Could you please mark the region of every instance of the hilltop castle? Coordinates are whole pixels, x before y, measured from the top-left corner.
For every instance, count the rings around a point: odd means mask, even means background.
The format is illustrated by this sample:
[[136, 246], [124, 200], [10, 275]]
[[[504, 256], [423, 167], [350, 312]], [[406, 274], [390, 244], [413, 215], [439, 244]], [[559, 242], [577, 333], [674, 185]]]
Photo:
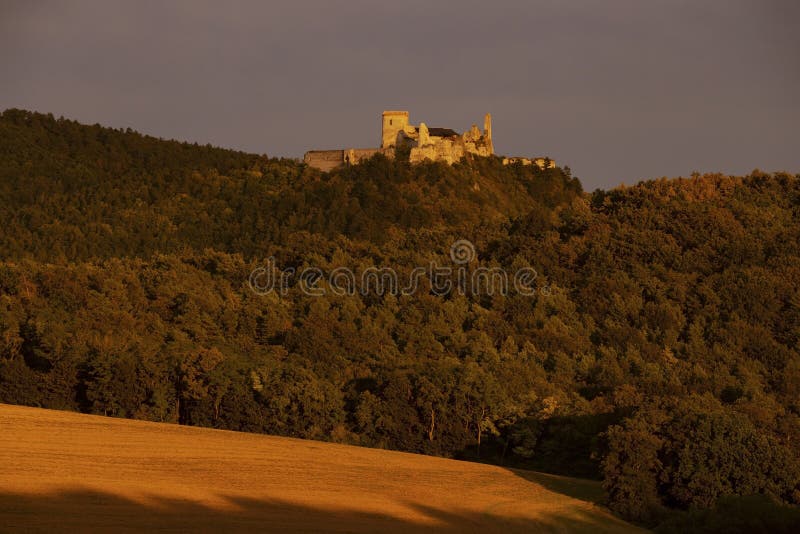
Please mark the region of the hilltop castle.
[[[429, 127], [423, 122], [416, 126], [409, 123], [409, 113], [405, 111], [384, 111], [382, 115], [382, 135], [380, 148], [352, 148], [336, 150], [314, 150], [306, 152], [304, 160], [309, 166], [328, 171], [342, 164], [355, 164], [378, 153], [393, 157], [397, 148], [402, 146], [410, 149], [409, 158], [410, 163], [417, 163], [425, 160], [442, 161], [453, 164], [466, 155], [489, 156], [493, 155], [491, 115], [487, 113], [484, 118], [484, 127], [482, 132], [474, 123], [468, 132], [461, 134], [449, 128]], [[519, 162], [523, 164], [535, 164], [542, 168], [555, 167], [555, 161], [543, 158], [503, 158], [503, 164]]]

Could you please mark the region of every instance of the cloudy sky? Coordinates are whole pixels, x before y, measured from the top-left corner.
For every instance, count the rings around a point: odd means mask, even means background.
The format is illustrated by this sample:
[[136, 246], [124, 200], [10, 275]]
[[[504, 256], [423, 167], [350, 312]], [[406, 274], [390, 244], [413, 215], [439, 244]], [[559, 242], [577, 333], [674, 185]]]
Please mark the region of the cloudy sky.
[[529, 1], [360, 1], [227, 2], [83, 1], [36, 2], [0, 0], [0, 109], [15, 107], [47, 112], [90, 123], [132, 128], [161, 137], [201, 142], [272, 155], [301, 156], [307, 148], [376, 147], [380, 140], [380, 114], [383, 109], [409, 109], [412, 122], [464, 130], [491, 111], [497, 152], [514, 155], [547, 155], [570, 167], [589, 190], [650, 178], [713, 171], [741, 174], [756, 168], [800, 172], [800, 10], [793, 1]]

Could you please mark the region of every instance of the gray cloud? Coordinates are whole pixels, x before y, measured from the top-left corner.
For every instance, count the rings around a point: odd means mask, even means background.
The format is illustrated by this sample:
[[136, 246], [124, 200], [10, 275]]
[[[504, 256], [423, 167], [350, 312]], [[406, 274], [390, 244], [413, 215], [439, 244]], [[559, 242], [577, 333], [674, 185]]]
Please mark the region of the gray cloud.
[[20, 107], [117, 127], [131, 127], [146, 133], [276, 155], [300, 156], [306, 149], [377, 145], [380, 113], [384, 108], [410, 109], [413, 121], [465, 130], [488, 110], [493, 114], [497, 151], [515, 155], [548, 155], [571, 167], [589, 189], [660, 176], [687, 175], [695, 170], [746, 173], [753, 169], [800, 171], [797, 125], [800, 118], [800, 41], [796, 30], [800, 12], [793, 2], [718, 1], [708, 2], [610, 0], [574, 2], [487, 1], [381, 3], [361, 1], [218, 2], [0, 2], [0, 108]]

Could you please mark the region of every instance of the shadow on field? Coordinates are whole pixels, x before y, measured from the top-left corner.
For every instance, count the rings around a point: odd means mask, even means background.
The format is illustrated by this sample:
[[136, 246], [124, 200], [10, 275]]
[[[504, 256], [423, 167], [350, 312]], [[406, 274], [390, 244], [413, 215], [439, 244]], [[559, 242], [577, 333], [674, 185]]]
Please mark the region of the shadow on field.
[[209, 507], [194, 501], [165, 498], [152, 499], [154, 504], [144, 504], [107, 493], [84, 490], [67, 490], [45, 495], [32, 496], [12, 493], [0, 494], [0, 532], [50, 532], [55, 531], [92, 532], [148, 531], [171, 532], [261, 531], [266, 532], [548, 532], [616, 532], [626, 530], [627, 525], [573, 510], [568, 518], [555, 513], [544, 513], [536, 520], [516, 519], [490, 514], [461, 514], [415, 504], [407, 505], [429, 520], [427, 524], [408, 521], [383, 514], [346, 510], [324, 510], [273, 500], [259, 500], [237, 497], [227, 498], [227, 509]]
[[566, 496], [600, 505], [604, 505], [605, 501], [605, 494], [599, 481], [567, 477], [539, 472], [517, 469], [508, 469], [514, 474], [528, 481], [538, 484], [551, 491]]

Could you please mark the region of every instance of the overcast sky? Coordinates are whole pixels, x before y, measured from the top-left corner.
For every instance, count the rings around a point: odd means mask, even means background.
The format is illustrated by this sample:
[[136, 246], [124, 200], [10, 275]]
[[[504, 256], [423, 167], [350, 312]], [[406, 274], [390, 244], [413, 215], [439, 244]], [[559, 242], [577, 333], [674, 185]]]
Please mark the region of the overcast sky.
[[40, 2], [0, 0], [0, 109], [18, 107], [115, 127], [128, 127], [160, 137], [202, 142], [277, 156], [300, 156], [308, 149], [378, 146], [380, 139], [380, 114], [383, 109], [409, 109], [412, 122], [464, 130], [491, 111], [496, 152], [513, 155], [547, 155], [572, 168], [588, 190], [657, 177], [712, 171], [740, 174], [756, 169], [800, 172], [800, 10], [793, 1], [495, 1], [366, 1], [220, 2], [80, 1]]

